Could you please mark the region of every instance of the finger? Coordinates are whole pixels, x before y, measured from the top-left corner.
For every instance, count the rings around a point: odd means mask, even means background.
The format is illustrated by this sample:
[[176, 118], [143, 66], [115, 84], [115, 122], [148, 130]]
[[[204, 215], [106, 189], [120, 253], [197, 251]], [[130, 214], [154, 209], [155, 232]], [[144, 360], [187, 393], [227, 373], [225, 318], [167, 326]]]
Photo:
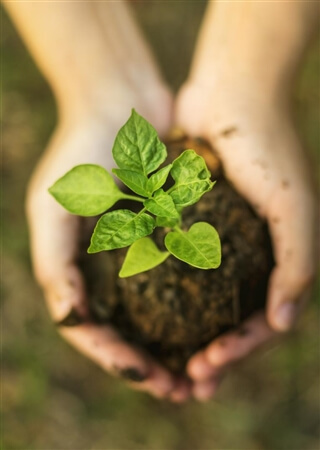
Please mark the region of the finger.
[[148, 393], [157, 398], [165, 399], [169, 399], [171, 394], [177, 386], [177, 379], [167, 370], [152, 359], [149, 356], [146, 360], [148, 361], [150, 368], [150, 372], [148, 377], [142, 382], [138, 384], [136, 383], [130, 383], [130, 386], [139, 391], [143, 391]]
[[170, 373], [138, 349], [128, 345], [112, 327], [105, 326], [101, 326], [91, 323], [86, 323], [73, 328], [65, 327], [61, 327], [60, 331], [65, 339], [82, 353], [93, 361], [106, 371], [122, 378], [129, 382], [132, 387], [148, 392], [157, 397], [163, 397], [168, 395], [173, 389], [175, 385], [175, 379]]
[[201, 381], [206, 380], [213, 377], [221, 374], [221, 369], [213, 366], [209, 363], [206, 355], [205, 351], [200, 351], [195, 354], [189, 361], [187, 365], [187, 372], [190, 377], [195, 381]]
[[81, 317], [87, 317], [88, 313], [85, 292], [85, 285], [82, 274], [75, 263], [79, 252], [79, 238], [82, 232], [81, 227], [81, 219], [66, 212], [49, 194], [46, 187], [40, 186], [34, 181], [31, 185], [27, 200], [27, 213], [30, 231], [31, 253], [35, 277], [44, 291], [48, 306], [54, 321], [58, 322], [63, 319], [73, 310]]
[[203, 381], [199, 381], [194, 384], [192, 393], [194, 398], [199, 401], [204, 402], [205, 402], [211, 399], [216, 393], [221, 382], [221, 378], [216, 377], [218, 378], [215, 378]]
[[172, 402], [177, 403], [183, 403], [187, 401], [190, 397], [192, 392], [192, 385], [191, 381], [185, 378], [181, 377], [182, 378], [177, 378], [175, 386], [173, 390], [170, 394], [169, 398]]
[[[311, 191], [302, 190], [286, 184], [286, 189], [278, 192], [267, 211], [274, 248], [276, 266], [271, 276], [269, 285], [267, 309], [267, 318], [271, 326], [277, 331], [287, 331], [293, 326], [306, 303], [310, 294], [310, 290], [315, 274], [317, 247], [316, 210], [315, 201]], [[298, 211], [296, 205], [300, 205]]]
[[196, 382], [200, 382], [205, 381], [211, 378], [221, 379], [229, 365], [247, 356], [257, 348], [275, 336], [276, 332], [270, 328], [266, 321], [265, 314], [261, 312], [256, 314], [246, 321], [237, 329], [224, 334], [213, 341], [206, 349], [199, 352], [191, 358], [187, 366], [187, 371], [190, 377]]
[[243, 323], [239, 328], [234, 331], [229, 332], [214, 340], [206, 349], [205, 354], [208, 361], [211, 365], [217, 368], [226, 368], [231, 364], [240, 360], [247, 356], [260, 346], [276, 336], [276, 332], [270, 328], [266, 320], [264, 313], [261, 312], [256, 314]]
[[85, 283], [81, 272], [78, 267], [73, 264], [64, 267], [64, 271], [63, 276], [51, 279], [50, 283], [43, 285], [46, 302], [51, 316], [56, 324], [73, 325], [89, 320], [89, 310], [86, 295]]
[[53, 285], [57, 279], [63, 279], [65, 267], [73, 263], [78, 253], [78, 247], [80, 228], [80, 219], [64, 211], [61, 206], [56, 203], [53, 198], [47, 199], [48, 204], [44, 208], [40, 201], [33, 204], [33, 209], [38, 208], [38, 213], [34, 212], [29, 216], [29, 220], [31, 239], [31, 249], [35, 274], [40, 284], [46, 286]]

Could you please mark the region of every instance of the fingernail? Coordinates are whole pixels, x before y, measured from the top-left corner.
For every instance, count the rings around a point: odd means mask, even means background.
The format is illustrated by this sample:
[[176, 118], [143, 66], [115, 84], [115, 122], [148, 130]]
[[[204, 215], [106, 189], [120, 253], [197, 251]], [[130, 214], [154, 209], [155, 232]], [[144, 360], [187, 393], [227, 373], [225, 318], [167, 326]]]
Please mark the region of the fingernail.
[[278, 308], [275, 314], [274, 321], [274, 323], [276, 327], [279, 331], [287, 331], [292, 328], [296, 320], [297, 312], [297, 304], [293, 303], [286, 302], [286, 303], [281, 304]]

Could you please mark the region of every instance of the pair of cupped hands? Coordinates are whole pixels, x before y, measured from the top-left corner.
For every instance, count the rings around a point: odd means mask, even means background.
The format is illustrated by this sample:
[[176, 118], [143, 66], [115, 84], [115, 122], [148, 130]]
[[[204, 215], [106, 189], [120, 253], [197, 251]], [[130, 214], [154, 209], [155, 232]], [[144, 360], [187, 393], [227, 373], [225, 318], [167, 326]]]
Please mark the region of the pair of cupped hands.
[[[110, 100], [101, 105], [88, 101], [85, 108], [76, 108], [72, 114], [62, 115], [56, 130], [30, 182], [27, 198], [27, 211], [30, 229], [32, 255], [36, 279], [42, 287], [54, 322], [61, 322], [74, 308], [84, 321], [75, 327], [59, 327], [59, 331], [66, 340], [109, 373], [116, 375], [134, 373], [137, 381], [125, 380], [135, 389], [148, 392], [156, 397], [181, 403], [191, 397], [204, 401], [210, 399], [215, 393], [223, 378], [236, 362], [248, 356], [251, 352], [277, 335], [291, 329], [305, 306], [315, 271], [316, 207], [308, 163], [290, 118], [288, 103], [283, 97], [260, 86], [243, 80], [240, 87], [225, 78], [204, 83], [191, 79], [184, 84], [174, 100], [170, 91], [163, 83], [152, 91], [109, 86], [103, 97]], [[175, 376], [142, 350], [129, 345], [112, 326], [94, 324], [90, 318], [84, 277], [76, 263], [80, 237], [87, 226], [81, 218], [68, 214], [50, 195], [47, 190], [58, 178], [76, 165], [86, 163], [99, 164], [109, 170], [114, 166], [111, 151], [116, 133], [128, 118], [132, 107], [153, 124], [163, 138], [174, 124], [180, 126], [188, 135], [207, 139], [221, 159], [226, 176], [242, 196], [247, 199], [259, 215], [267, 221], [272, 239], [275, 264], [269, 283], [266, 309], [249, 318], [245, 325], [250, 332], [245, 335], [232, 331], [216, 339], [205, 348], [192, 356], [187, 365], [185, 377]]]

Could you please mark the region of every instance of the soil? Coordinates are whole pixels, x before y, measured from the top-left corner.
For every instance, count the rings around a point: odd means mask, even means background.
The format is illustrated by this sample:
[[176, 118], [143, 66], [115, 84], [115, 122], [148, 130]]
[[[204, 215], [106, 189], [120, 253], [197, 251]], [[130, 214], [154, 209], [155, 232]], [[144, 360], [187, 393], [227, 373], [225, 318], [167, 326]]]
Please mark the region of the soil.
[[[225, 178], [218, 159], [204, 141], [179, 138], [168, 145], [169, 155], [172, 160], [187, 148], [192, 148], [204, 157], [212, 174], [212, 179], [217, 181], [212, 191], [204, 195], [198, 203], [185, 209], [183, 213], [183, 226], [186, 230], [195, 222], [204, 221], [208, 222], [218, 229], [222, 246], [222, 262], [220, 268], [213, 270], [202, 270], [191, 267], [171, 256], [164, 263], [148, 272], [121, 280], [117, 275], [127, 250], [123, 249], [96, 255], [95, 266], [92, 265], [92, 255], [90, 255], [90, 270], [86, 269], [88, 275], [92, 313], [96, 320], [103, 323], [111, 323], [117, 327], [126, 339], [145, 348], [163, 364], [174, 372], [182, 373], [190, 356], [220, 334], [237, 326], [255, 311], [262, 308], [265, 302], [267, 281], [273, 264], [270, 240], [265, 222], [259, 218], [248, 204], [233, 188]], [[163, 249], [164, 230], [156, 229], [154, 236], [158, 246]], [[97, 279], [97, 268], [101, 272]]]

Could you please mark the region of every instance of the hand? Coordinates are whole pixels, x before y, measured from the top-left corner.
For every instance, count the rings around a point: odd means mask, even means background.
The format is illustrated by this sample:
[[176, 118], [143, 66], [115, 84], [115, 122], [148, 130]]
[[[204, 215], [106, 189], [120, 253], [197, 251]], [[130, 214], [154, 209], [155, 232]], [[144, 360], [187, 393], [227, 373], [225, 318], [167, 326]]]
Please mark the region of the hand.
[[[116, 133], [128, 118], [133, 107], [153, 124], [161, 135], [166, 133], [171, 121], [172, 99], [150, 50], [125, 1], [111, 2], [59, 2], [35, 4], [28, 2], [17, 4], [6, 0], [6, 6], [40, 68], [50, 84], [57, 103], [60, 120], [60, 124], [31, 181], [27, 201], [27, 209], [31, 235], [33, 261], [36, 277], [43, 288], [53, 320], [62, 323], [71, 310], [83, 323], [73, 328], [59, 327], [61, 334], [72, 344], [106, 370], [135, 380], [134, 386], [161, 397], [169, 393], [172, 400], [178, 401], [188, 396], [189, 388], [185, 381], [176, 379], [141, 351], [127, 345], [111, 327], [95, 325], [89, 318], [86, 291], [83, 276], [76, 263], [80, 235], [85, 232], [82, 226], [85, 222], [63, 210], [48, 193], [48, 188], [61, 176], [75, 165], [83, 163], [96, 163], [108, 168], [112, 167], [111, 150]], [[82, 32], [85, 25], [86, 33]]]
[[[130, 98], [130, 105], [117, 115], [117, 120], [110, 121], [111, 115], [98, 115], [92, 112], [67, 123], [62, 123], [57, 130], [34, 175], [29, 188], [27, 206], [32, 245], [32, 256], [36, 278], [42, 287], [54, 322], [59, 323], [72, 312], [79, 320], [79, 325], [72, 327], [62, 326], [58, 328], [63, 337], [81, 352], [101, 366], [104, 370], [124, 378], [136, 389], [147, 391], [157, 397], [170, 396], [174, 400], [184, 399], [188, 394], [188, 384], [183, 380], [178, 380], [146, 354], [138, 349], [128, 345], [112, 327], [97, 325], [90, 320], [84, 277], [77, 265], [78, 246], [81, 233], [86, 232], [83, 225], [84, 220], [68, 213], [49, 195], [48, 189], [56, 180], [75, 165], [89, 162], [99, 164], [110, 170], [113, 165], [111, 151], [115, 136], [118, 130], [129, 117], [132, 104]], [[166, 90], [158, 94], [162, 97], [162, 116], [155, 117], [135, 100], [134, 104], [137, 110], [148, 117], [163, 132], [169, 123], [171, 107], [171, 96]]]
[[288, 331], [295, 323], [307, 301], [312, 280], [315, 274], [316, 246], [316, 201], [307, 160], [291, 122], [286, 104], [278, 97], [265, 90], [256, 88], [254, 83], [247, 83], [242, 79], [238, 87], [234, 81], [236, 76], [228, 84], [228, 73], [225, 77], [209, 78], [208, 83], [191, 80], [181, 90], [177, 100], [176, 111], [176, 122], [190, 135], [206, 138], [218, 154], [223, 164], [226, 176], [235, 187], [252, 205], [260, 216], [267, 220], [273, 243], [273, 248], [276, 264], [270, 278], [268, 292], [266, 313], [258, 313], [242, 325], [248, 332], [244, 335], [236, 330], [228, 333], [212, 342], [208, 347], [191, 358], [188, 365], [188, 373], [195, 382], [193, 389], [195, 397], [205, 400], [214, 394], [221, 379], [229, 365], [245, 357], [259, 346], [269, 340], [279, 332]]

